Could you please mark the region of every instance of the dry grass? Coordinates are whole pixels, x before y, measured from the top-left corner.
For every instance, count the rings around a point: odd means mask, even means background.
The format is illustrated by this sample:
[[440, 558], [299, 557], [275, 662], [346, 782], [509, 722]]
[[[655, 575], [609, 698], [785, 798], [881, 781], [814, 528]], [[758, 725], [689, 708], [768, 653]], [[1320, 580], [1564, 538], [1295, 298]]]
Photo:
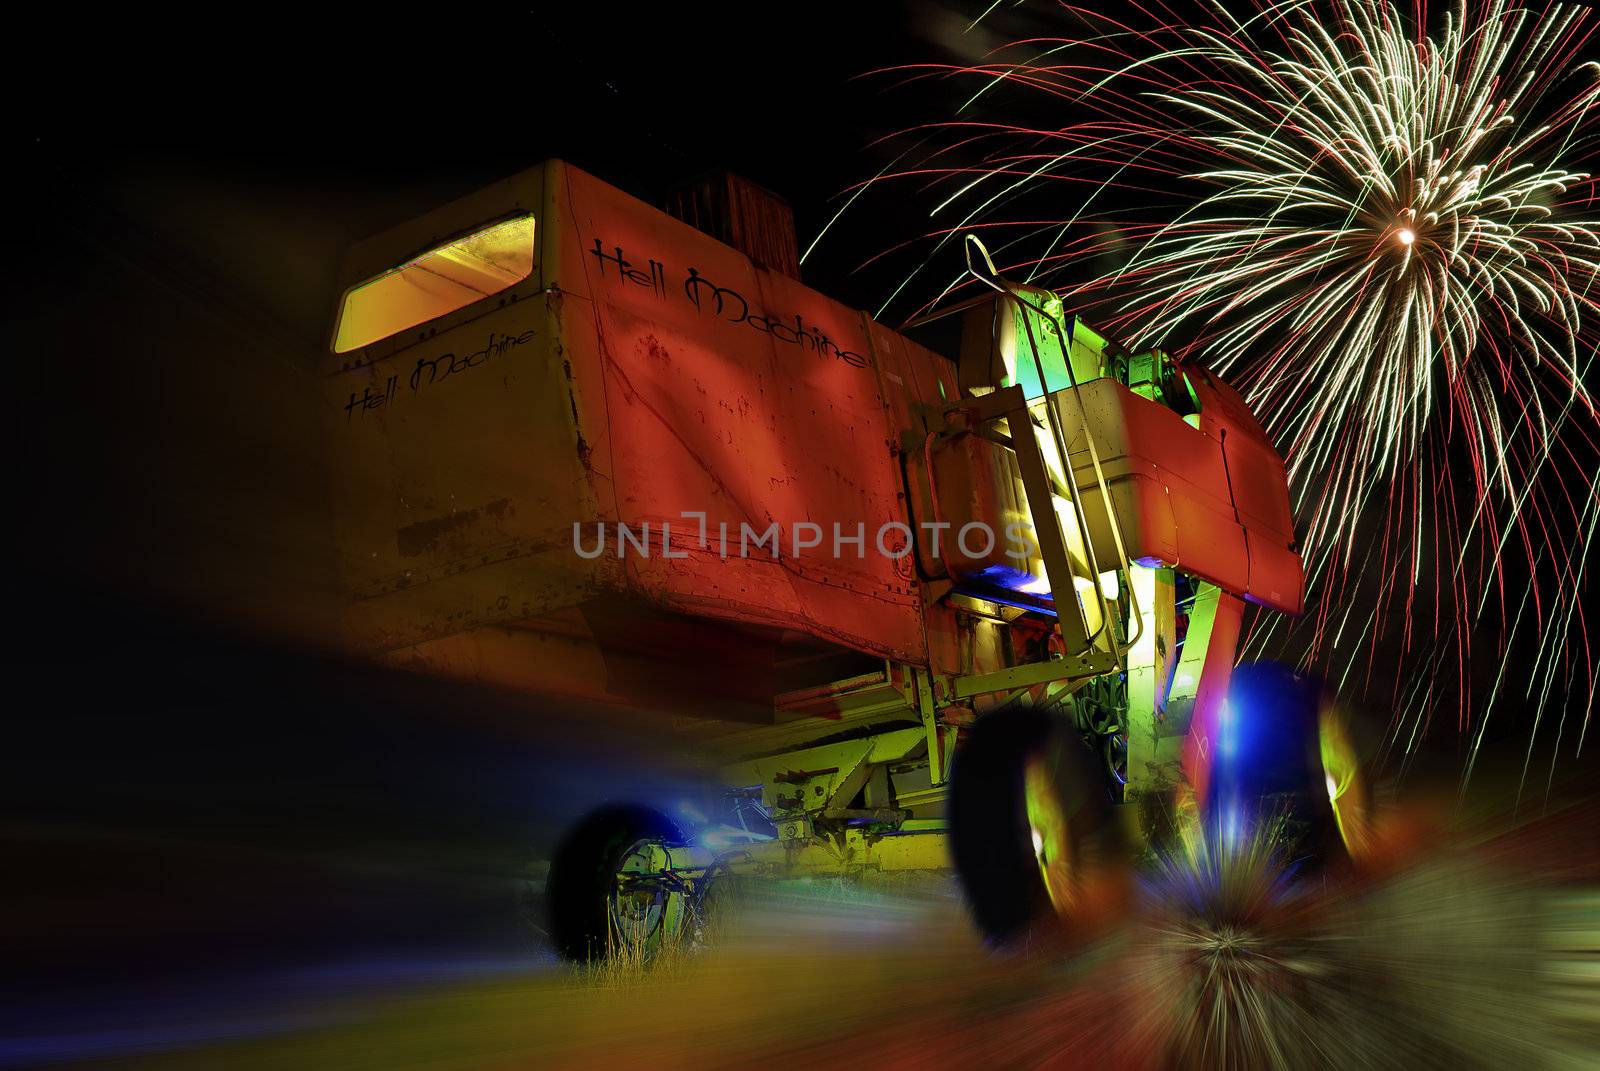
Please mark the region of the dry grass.
[[770, 931], [775, 921], [793, 911], [806, 920], [828, 915], [842, 921], [865, 914], [880, 920], [887, 916], [919, 917], [928, 907], [960, 905], [960, 895], [951, 875], [924, 873], [871, 874], [864, 877], [813, 878], [789, 880], [759, 879], [725, 879], [714, 889], [702, 909], [689, 912], [681, 928], [648, 950], [626, 940], [615, 930], [609, 935], [607, 956], [568, 967], [570, 978], [577, 987], [594, 990], [625, 991], [649, 984], [682, 980], [715, 949]]
[[698, 918], [689, 917], [676, 932], [663, 934], [660, 942], [652, 946], [625, 940], [614, 924], [608, 936], [606, 955], [569, 967], [572, 980], [585, 989], [621, 991], [636, 988], [650, 981], [668, 980], [681, 975], [703, 946]]

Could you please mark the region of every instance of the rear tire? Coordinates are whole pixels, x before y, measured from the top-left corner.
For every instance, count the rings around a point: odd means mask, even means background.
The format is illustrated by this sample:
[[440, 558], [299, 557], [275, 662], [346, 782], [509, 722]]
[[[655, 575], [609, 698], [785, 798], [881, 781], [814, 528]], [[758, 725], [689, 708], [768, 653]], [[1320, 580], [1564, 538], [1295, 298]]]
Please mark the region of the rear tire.
[[640, 841], [654, 841], [670, 845], [683, 844], [683, 835], [674, 822], [656, 810], [638, 805], [608, 806], [587, 816], [564, 838], [552, 861], [546, 893], [550, 937], [558, 953], [570, 960], [581, 962], [604, 959], [613, 952], [615, 940], [612, 923], [612, 896], [623, 861]]

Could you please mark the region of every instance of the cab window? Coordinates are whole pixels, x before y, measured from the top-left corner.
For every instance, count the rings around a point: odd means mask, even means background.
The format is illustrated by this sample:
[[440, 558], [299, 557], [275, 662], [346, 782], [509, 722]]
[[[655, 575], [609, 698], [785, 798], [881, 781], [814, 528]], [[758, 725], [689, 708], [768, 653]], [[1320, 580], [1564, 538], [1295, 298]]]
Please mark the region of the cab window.
[[335, 332], [333, 352], [343, 354], [379, 341], [503, 291], [530, 277], [534, 264], [534, 218], [530, 215], [497, 223], [437, 247], [393, 269], [351, 287], [343, 297]]

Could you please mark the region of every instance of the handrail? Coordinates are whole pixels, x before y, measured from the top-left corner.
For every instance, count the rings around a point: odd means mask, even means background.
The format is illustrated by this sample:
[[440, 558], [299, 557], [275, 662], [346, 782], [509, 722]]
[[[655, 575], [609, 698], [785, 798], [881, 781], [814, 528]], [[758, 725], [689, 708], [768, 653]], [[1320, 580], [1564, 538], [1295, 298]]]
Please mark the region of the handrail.
[[[1055, 327], [1064, 347], [1063, 364], [1078, 411], [1082, 431], [1115, 546], [1122, 588], [1127, 591], [1131, 619], [1138, 627], [1132, 635], [1124, 635], [1120, 649], [1114, 638], [1110, 645], [1120, 655], [1142, 637], [1144, 624], [1129, 570], [1129, 563], [1116, 509], [1110, 495], [1077, 381], [1071, 365], [1071, 335], [1053, 313], [1020, 294], [1001, 279], [988, 251], [978, 236], [970, 233], [965, 236], [964, 248], [968, 272], [979, 281], [1049, 320]], [[1041, 389], [1045, 390], [1045, 415], [1064, 470], [1065, 481], [1092, 575], [1091, 582], [1100, 609], [1101, 627], [1089, 635], [1085, 620], [1084, 629], [1089, 647], [1110, 624], [1112, 614], [1098, 580], [1101, 571], [1072, 469], [1070, 456], [1053, 394], [1047, 390], [1048, 382], [1031, 325], [1025, 316], [1023, 321]], [[973, 261], [974, 246], [982, 258], [988, 274], [980, 272]], [[1057, 598], [1057, 614], [1062, 609]]]

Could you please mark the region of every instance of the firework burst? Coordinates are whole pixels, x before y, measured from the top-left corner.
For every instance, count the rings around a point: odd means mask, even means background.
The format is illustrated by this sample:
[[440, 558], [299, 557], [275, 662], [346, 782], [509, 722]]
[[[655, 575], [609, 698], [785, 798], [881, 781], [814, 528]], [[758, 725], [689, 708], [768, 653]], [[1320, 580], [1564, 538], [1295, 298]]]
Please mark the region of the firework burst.
[[[1600, 227], [1591, 167], [1600, 67], [1579, 60], [1596, 22], [1591, 11], [1505, 2], [1460, 5], [1438, 17], [1369, 0], [1291, 0], [1236, 15], [1213, 3], [1196, 16], [1136, 6], [1123, 18], [1062, 5], [1056, 14], [1070, 33], [1021, 39], [978, 66], [914, 71], [978, 80], [967, 118], [919, 131], [920, 166], [899, 172], [937, 190], [938, 243], [980, 227], [1016, 274], [1053, 287], [1132, 345], [1160, 345], [1218, 369], [1239, 385], [1287, 455], [1315, 610], [1292, 629], [1307, 657], [1334, 660], [1334, 679], [1367, 683], [1376, 651], [1396, 659], [1394, 740], [1409, 747], [1452, 699], [1460, 727], [1481, 736], [1495, 705], [1531, 708], [1536, 737], [1545, 703], [1576, 698], [1578, 730], [1566, 739], [1580, 747], [1595, 689], [1581, 602], [1584, 564], [1595, 528], [1597, 413], [1586, 382], [1594, 352]], [[1472, 702], [1473, 635], [1496, 654], [1500, 673]], [[1067, 126], [999, 122], [993, 115], [1016, 102], [1022, 114], [1066, 116]], [[1267, 626], [1251, 637], [1258, 649], [1285, 639]]]

